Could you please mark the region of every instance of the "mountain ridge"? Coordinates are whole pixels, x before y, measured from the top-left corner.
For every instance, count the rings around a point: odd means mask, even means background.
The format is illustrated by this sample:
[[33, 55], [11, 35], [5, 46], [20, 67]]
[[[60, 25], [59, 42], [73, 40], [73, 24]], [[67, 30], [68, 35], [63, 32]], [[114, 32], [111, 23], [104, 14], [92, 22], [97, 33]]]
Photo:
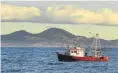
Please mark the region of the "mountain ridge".
[[[60, 46], [63, 45], [70, 45], [74, 43], [72, 42], [77, 42], [82, 45], [90, 45], [91, 42], [92, 44], [92, 38], [87, 38], [83, 36], [77, 36], [62, 29], [56, 28], [52, 28], [48, 29], [44, 31], [40, 32], [42, 33], [33, 34], [28, 32], [24, 30], [17, 31], [10, 34], [5, 35], [1, 35], [1, 42], [2, 46], [12, 46], [16, 45], [16, 44], [20, 46], [27, 45], [33, 46], [36, 45], [34, 46], [48, 45], [52, 45], [54, 46], [55, 44]], [[101, 42], [104, 46], [105, 44], [110, 45], [117, 46], [118, 42], [118, 40], [114, 40], [108, 41], [109, 40], [99, 39], [103, 42]]]

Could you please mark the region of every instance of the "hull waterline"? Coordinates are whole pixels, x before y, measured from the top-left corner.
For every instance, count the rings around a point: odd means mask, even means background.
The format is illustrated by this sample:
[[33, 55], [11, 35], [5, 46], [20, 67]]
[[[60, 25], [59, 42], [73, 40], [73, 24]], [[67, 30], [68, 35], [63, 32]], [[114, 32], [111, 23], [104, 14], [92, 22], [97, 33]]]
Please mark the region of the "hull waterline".
[[99, 57], [86, 56], [82, 57], [70, 56], [62, 54], [59, 54], [57, 51], [58, 60], [61, 61], [68, 61], [66, 62], [73, 61], [93, 61], [98, 62], [102, 61], [107, 62], [108, 61], [108, 57], [107, 56]]

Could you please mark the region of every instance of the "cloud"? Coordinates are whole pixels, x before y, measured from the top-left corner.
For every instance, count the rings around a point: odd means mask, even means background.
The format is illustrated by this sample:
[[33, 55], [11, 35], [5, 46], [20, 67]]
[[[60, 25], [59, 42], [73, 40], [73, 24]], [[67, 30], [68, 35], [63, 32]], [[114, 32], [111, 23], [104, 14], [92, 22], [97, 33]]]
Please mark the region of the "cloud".
[[53, 19], [57, 20], [62, 21], [68, 20], [74, 23], [78, 23], [77, 24], [79, 23], [92, 24], [109, 24], [118, 25], [118, 12], [114, 12], [111, 10], [107, 8], [104, 8], [100, 10], [96, 11], [92, 11], [79, 8], [74, 8], [74, 7], [70, 5], [65, 5], [67, 6], [53, 7], [48, 7], [47, 12], [48, 12], [48, 16], [49, 14]]
[[2, 20], [26, 20], [34, 18], [32, 17], [37, 17], [41, 15], [40, 10], [37, 8], [33, 6], [29, 7], [21, 6], [14, 6], [7, 4], [1, 4], [1, 16]]
[[6, 21], [10, 22], [14, 21], [18, 22], [16, 21], [25, 22], [31, 22], [48, 23], [65, 24], [94, 24], [98, 25], [97, 24], [101, 25], [105, 24], [103, 25], [118, 25], [118, 12], [115, 12], [110, 9], [106, 8], [103, 8], [97, 11], [92, 11], [84, 9], [77, 7], [75, 7], [71, 5], [63, 5], [53, 6], [49, 6], [45, 9], [43, 9], [41, 10], [35, 7], [31, 6], [32, 7], [18, 6], [14, 6], [7, 4], [2, 4], [1, 7], [2, 5], [1, 15], [2, 21]]

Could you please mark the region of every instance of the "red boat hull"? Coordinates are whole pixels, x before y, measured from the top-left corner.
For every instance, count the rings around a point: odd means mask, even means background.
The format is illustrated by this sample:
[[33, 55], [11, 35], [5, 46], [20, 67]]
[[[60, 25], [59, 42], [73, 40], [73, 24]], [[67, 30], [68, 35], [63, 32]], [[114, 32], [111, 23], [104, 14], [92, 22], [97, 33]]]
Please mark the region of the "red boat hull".
[[57, 53], [58, 59], [60, 61], [102, 61], [107, 62], [108, 61], [108, 57], [107, 56], [99, 57], [86, 56], [82, 57], [78, 57], [65, 55]]

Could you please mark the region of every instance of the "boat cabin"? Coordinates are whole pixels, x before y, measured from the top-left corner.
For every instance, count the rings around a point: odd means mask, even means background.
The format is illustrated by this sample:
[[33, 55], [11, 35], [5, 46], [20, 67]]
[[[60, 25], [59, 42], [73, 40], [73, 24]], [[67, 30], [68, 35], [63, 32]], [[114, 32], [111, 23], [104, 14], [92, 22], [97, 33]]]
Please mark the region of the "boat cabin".
[[79, 47], [69, 47], [68, 51], [66, 52], [71, 56], [75, 56], [84, 57], [84, 49]]

